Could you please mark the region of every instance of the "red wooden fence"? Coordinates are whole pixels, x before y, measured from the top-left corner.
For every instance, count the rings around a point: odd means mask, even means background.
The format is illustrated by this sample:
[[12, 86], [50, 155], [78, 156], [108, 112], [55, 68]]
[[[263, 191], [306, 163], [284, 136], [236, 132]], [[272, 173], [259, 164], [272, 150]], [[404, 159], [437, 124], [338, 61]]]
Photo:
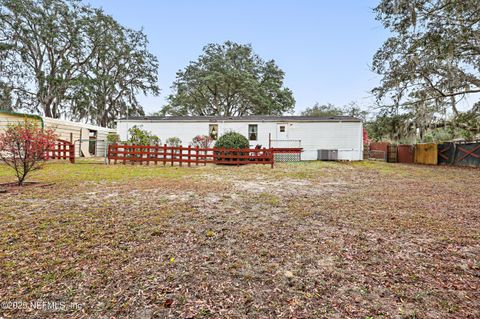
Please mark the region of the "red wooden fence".
[[45, 158], [46, 160], [57, 159], [66, 159], [70, 160], [71, 163], [75, 163], [75, 151], [74, 144], [69, 142], [69, 141], [59, 139], [57, 140], [56, 140], [53, 146], [47, 151], [46, 150]]
[[119, 162], [125, 164], [128, 162], [132, 164], [138, 163], [141, 164], [146, 163], [147, 165], [151, 162], [157, 165], [160, 161], [164, 165], [169, 164], [173, 166], [176, 162], [181, 166], [185, 163], [189, 166], [209, 163], [220, 164], [240, 165], [247, 164], [269, 164], [273, 168], [274, 163], [273, 150], [264, 148], [262, 149], [236, 149], [214, 148], [187, 147], [179, 146], [178, 147], [163, 145], [144, 146], [142, 145], [116, 145], [109, 145], [108, 152], [108, 162], [114, 161], [115, 164]]

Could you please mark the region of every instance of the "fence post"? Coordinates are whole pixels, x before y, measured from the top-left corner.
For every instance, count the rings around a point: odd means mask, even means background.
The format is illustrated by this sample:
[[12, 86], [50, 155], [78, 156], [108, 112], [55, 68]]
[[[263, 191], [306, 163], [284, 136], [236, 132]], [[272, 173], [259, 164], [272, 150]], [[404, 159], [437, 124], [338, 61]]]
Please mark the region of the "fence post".
[[164, 167], [166, 164], [167, 152], [166, 154], [167, 150], [166, 147], [168, 146], [165, 144], [164, 143], [163, 150], [163, 163]]
[[269, 155], [271, 163], [271, 167], [273, 170], [274, 166], [275, 157], [274, 159], [274, 153], [272, 149], [269, 150]]
[[136, 155], [134, 154], [136, 149], [135, 144], [131, 144], [133, 145], [131, 146], [129, 152], [132, 157], [131, 165], [135, 165], [135, 157]]
[[196, 166], [198, 166], [199, 162], [199, 147], [200, 146], [196, 145], [195, 156], [196, 154], [195, 159], [196, 157], [195, 163], [196, 161]]
[[[180, 148], [177, 150], [175, 150], [175, 154], [178, 154], [178, 164], [181, 166], [182, 166], [182, 161], [183, 149], [182, 151], [183, 146], [181, 145], [180, 144]], [[177, 152], [178, 150], [178, 153]]]
[[140, 155], [139, 159], [140, 158], [139, 164], [142, 165], [143, 165], [143, 160], [142, 162], [143, 156], [143, 150], [139, 144], [135, 150], [135, 153], [139, 152], [141, 154], [137, 154], [135, 155]]
[[174, 152], [173, 147], [170, 147], [170, 152], [171, 166], [174, 166]]
[[233, 157], [232, 160], [236, 160], [237, 162], [237, 166], [238, 168], [242, 159], [239, 157], [243, 156], [240, 154], [244, 153], [240, 151], [241, 152], [232, 152], [232, 156], [238, 157], [234, 159]]
[[192, 166], [191, 165], [191, 145], [189, 145], [188, 148], [188, 167]]
[[[146, 157], [146, 165], [149, 165], [150, 160], [151, 146], [149, 145], [145, 147], [144, 150], [141, 155], [143, 159], [143, 156], [145, 155]], [[144, 152], [145, 154], [143, 154]]]
[[69, 143], [69, 158], [71, 163], [75, 163], [75, 156], [74, 145], [73, 143]]

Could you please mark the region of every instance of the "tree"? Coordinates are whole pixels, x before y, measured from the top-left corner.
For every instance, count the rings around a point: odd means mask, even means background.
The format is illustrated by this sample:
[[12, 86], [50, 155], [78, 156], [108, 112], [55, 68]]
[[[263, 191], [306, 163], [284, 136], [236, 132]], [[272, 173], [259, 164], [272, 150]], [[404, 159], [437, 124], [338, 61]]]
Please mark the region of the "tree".
[[313, 107], [308, 108], [302, 112], [301, 111], [301, 115], [305, 116], [326, 117], [335, 116], [339, 116], [343, 115], [343, 111], [341, 108], [337, 107], [330, 103], [321, 105], [317, 102]]
[[246, 137], [239, 133], [234, 131], [231, 131], [224, 134], [218, 138], [218, 139], [215, 143], [215, 148], [238, 149], [248, 149], [249, 147], [249, 141]]
[[136, 98], [137, 93], [146, 93], [158, 94], [157, 75], [158, 64], [156, 59], [146, 48], [148, 42], [144, 33], [125, 28], [101, 10], [84, 5], [78, 0], [0, 0], [0, 83], [4, 83], [9, 89], [16, 105], [33, 112], [56, 118], [63, 116], [105, 126], [112, 126], [114, 118], [127, 115], [143, 115], [143, 111]]
[[136, 125], [134, 126], [128, 130], [130, 137], [128, 141], [130, 144], [137, 145], [145, 145], [145, 146], [158, 144], [162, 142], [161, 141], [159, 137], [155, 135], [148, 131], [144, 130]]
[[364, 110], [354, 102], [350, 102], [349, 104], [343, 107], [343, 115], [354, 117], [366, 122], [369, 115], [369, 111], [365, 110]]
[[34, 121], [25, 120], [24, 123], [10, 124], [4, 132], [0, 134], [0, 160], [15, 171], [19, 186], [22, 186], [28, 174], [33, 171], [37, 170], [41, 168], [46, 159], [46, 151], [52, 148], [57, 138], [53, 130], [40, 128]]
[[104, 34], [101, 42], [92, 58], [82, 69], [81, 79], [74, 89], [72, 111], [80, 119], [86, 118], [90, 122], [102, 126], [112, 126], [116, 118], [127, 115], [127, 110], [129, 116], [140, 116], [145, 114], [136, 99], [138, 93], [158, 95], [159, 91], [157, 73], [158, 61], [147, 49], [147, 38], [143, 32], [129, 29], [123, 27], [111, 17], [98, 13], [93, 32], [100, 32]]
[[[414, 124], [422, 133], [429, 127], [438, 123], [447, 124], [448, 113], [452, 113], [451, 124], [455, 125], [460, 112], [457, 106], [460, 99], [480, 92], [480, 48], [479, 44], [480, 30], [480, 2], [476, 0], [453, 1], [447, 0], [421, 0], [417, 1], [401, 0], [382, 0], [375, 10], [378, 20], [393, 34], [375, 54], [373, 61], [373, 71], [382, 76], [381, 85], [374, 89], [373, 92], [384, 109], [390, 108], [392, 113], [413, 113]], [[478, 132], [478, 126], [468, 128]], [[470, 113], [477, 107], [474, 105], [468, 112]]]
[[292, 112], [295, 103], [292, 92], [287, 88], [283, 87], [284, 72], [271, 60], [266, 62], [254, 53], [251, 45], [243, 45], [228, 41], [222, 44], [208, 44], [203, 49], [203, 53], [196, 61], [192, 62], [183, 70], [177, 72], [177, 76], [172, 86], [173, 93], [168, 98], [169, 104], [163, 108], [161, 114], [180, 115], [204, 115], [239, 116], [253, 114], [266, 114], [279, 115], [285, 112]]
[[120, 136], [116, 133], [111, 132], [107, 134], [107, 143], [110, 144], [117, 144], [121, 142]]
[[180, 138], [176, 137], [169, 137], [168, 139], [167, 137], [166, 144], [169, 146], [175, 147], [179, 147], [182, 143], [182, 140]]
[[194, 147], [205, 148], [210, 148], [211, 145], [214, 141], [210, 136], [206, 135], [198, 135], [193, 138], [191, 144], [190, 142], [190, 146]]
[[368, 133], [369, 138], [375, 141], [388, 140], [397, 142], [408, 139], [413, 139], [415, 135], [415, 131], [412, 119], [412, 114], [408, 113], [400, 114], [390, 114], [382, 112], [374, 119], [365, 123], [365, 127]]
[[369, 112], [361, 109], [355, 102], [352, 102], [347, 105], [343, 107], [338, 107], [330, 103], [321, 105], [317, 101], [314, 106], [307, 109], [300, 113], [303, 116], [327, 117], [338, 116], [350, 116], [363, 120], [361, 121], [366, 121]]
[[88, 20], [93, 13], [91, 9], [80, 5], [78, 1], [48, 0], [0, 0], [1, 20], [0, 38], [4, 41], [4, 47], [8, 48], [9, 53], [7, 54], [10, 73], [14, 75], [10, 82], [13, 89], [22, 99], [22, 103], [31, 110], [37, 112], [41, 110], [44, 116], [58, 118], [64, 111], [64, 101], [67, 91], [78, 74], [79, 70], [88, 60], [96, 49], [97, 41], [92, 41], [85, 35], [88, 31]]
[[7, 84], [0, 82], [0, 109], [5, 110], [13, 111], [13, 104], [11, 90], [8, 86]]

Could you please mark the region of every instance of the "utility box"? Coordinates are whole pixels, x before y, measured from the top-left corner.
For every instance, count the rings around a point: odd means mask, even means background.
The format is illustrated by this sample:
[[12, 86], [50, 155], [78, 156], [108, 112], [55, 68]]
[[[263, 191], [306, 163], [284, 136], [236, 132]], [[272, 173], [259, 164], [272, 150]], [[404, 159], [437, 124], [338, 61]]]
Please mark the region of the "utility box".
[[317, 150], [317, 160], [327, 160], [334, 161], [338, 160], [338, 150], [335, 149], [335, 150], [330, 149], [326, 150], [327, 149]]

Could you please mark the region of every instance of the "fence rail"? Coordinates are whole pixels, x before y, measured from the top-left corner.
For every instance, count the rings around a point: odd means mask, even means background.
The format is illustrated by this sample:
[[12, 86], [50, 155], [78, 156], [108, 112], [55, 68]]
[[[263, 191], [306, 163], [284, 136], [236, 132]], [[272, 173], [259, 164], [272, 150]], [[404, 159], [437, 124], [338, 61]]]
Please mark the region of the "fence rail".
[[236, 149], [191, 147], [159, 145], [144, 146], [142, 145], [121, 145], [116, 144], [108, 146], [108, 161], [109, 165], [113, 161], [114, 164], [121, 163], [126, 164], [127, 162], [133, 164], [137, 163], [141, 165], [144, 163], [147, 165], [151, 162], [156, 165], [161, 162], [164, 165], [170, 164], [172, 166], [177, 163], [181, 167], [184, 163], [188, 166], [195, 165], [205, 165], [209, 163], [218, 164], [240, 165], [249, 164], [269, 164], [273, 169], [274, 161], [274, 151], [271, 149]]
[[63, 159], [67, 160], [68, 159], [71, 163], [75, 163], [75, 155], [74, 144], [69, 142], [69, 141], [58, 139], [50, 149], [45, 152], [45, 160]]

